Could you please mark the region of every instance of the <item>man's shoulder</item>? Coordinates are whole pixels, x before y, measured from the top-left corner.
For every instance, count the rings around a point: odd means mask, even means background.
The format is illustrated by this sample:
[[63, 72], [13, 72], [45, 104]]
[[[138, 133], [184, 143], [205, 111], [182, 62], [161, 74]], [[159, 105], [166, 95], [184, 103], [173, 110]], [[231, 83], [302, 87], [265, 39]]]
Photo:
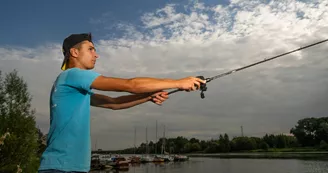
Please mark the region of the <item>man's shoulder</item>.
[[64, 71], [63, 71], [59, 74], [58, 74], [57, 78], [61, 78], [65, 77], [64, 78], [72, 76], [71, 77], [83, 76], [88, 75], [100, 75], [99, 73], [93, 70], [88, 70], [77, 68], [71, 68], [69, 69], [68, 69]]
[[85, 74], [90, 73], [94, 74], [95, 73], [99, 73], [97, 72], [92, 69], [89, 70], [85, 69], [75, 68], [71, 68], [69, 69], [68, 69], [62, 72], [62, 74], [67, 74], [80, 73], [84, 73]]
[[73, 68], [63, 71], [58, 75], [56, 84], [61, 85], [68, 86], [72, 86], [76, 88], [78, 88], [89, 91], [92, 83], [97, 77], [101, 75], [100, 73], [96, 72], [93, 70], [86, 70], [78, 68]]

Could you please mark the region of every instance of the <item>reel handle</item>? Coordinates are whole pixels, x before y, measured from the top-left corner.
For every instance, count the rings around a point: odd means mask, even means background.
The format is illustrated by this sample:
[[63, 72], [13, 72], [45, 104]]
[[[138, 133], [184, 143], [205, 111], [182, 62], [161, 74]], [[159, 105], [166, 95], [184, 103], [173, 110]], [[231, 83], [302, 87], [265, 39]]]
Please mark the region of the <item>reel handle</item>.
[[[204, 84], [205, 83], [201, 83], [200, 86], [201, 94], [200, 94], [202, 99], [204, 99], [205, 98], [204, 91], [208, 90], [207, 89], [206, 83]], [[208, 80], [204, 78], [206, 77], [202, 76], [197, 76], [197, 78], [204, 80]]]
[[[204, 91], [208, 90], [207, 89], [206, 82], [205, 84], [201, 83], [200, 86], [201, 94], [200, 94], [202, 99], [204, 99], [205, 98]], [[205, 80], [208, 82], [211, 81], [203, 76], [195, 76], [200, 79]], [[184, 90], [176, 89], [178, 90], [171, 91], [168, 93], [169, 95], [179, 91], [183, 91]]]

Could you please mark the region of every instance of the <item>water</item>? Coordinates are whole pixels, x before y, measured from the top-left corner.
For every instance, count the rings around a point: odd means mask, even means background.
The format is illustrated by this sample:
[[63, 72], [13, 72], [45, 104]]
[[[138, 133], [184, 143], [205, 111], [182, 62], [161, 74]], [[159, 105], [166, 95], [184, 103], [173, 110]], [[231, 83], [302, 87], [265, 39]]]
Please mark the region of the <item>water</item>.
[[198, 157], [196, 158], [190, 158], [190, 160], [186, 162], [181, 162], [157, 164], [151, 163], [130, 166], [129, 170], [121, 171], [115, 171], [111, 170], [105, 171], [92, 171], [92, 173], [119, 173], [123, 172], [128, 173], [213, 173], [211, 172], [220, 173], [328, 173], [328, 161], [312, 160], [286, 159], [232, 159], [212, 158]]

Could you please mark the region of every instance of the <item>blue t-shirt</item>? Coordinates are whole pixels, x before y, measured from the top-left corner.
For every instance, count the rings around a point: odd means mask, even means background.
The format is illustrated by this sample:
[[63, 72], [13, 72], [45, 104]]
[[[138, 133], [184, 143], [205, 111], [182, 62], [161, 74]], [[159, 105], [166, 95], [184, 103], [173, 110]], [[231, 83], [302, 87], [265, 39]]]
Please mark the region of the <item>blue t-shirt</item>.
[[91, 84], [100, 74], [97, 73], [91, 70], [84, 70], [77, 68], [73, 68], [62, 72], [57, 78], [52, 88], [50, 98], [50, 126], [47, 138], [47, 147], [41, 158], [39, 170], [52, 169], [56, 169], [66, 171], [75, 171], [88, 172], [90, 168], [91, 154], [90, 125], [90, 97], [93, 93], [91, 91]]

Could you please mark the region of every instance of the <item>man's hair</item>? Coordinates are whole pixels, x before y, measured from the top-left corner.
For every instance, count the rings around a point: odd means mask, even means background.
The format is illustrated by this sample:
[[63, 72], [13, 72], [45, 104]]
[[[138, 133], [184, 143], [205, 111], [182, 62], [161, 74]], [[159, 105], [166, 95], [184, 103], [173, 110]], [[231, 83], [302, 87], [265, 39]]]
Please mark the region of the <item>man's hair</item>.
[[[83, 42], [79, 42], [81, 43], [78, 43], [70, 48], [70, 49], [73, 48], [80, 50], [81, 46], [82, 46]], [[69, 49], [64, 56], [67, 58], [69, 58], [69, 57], [71, 54]]]

